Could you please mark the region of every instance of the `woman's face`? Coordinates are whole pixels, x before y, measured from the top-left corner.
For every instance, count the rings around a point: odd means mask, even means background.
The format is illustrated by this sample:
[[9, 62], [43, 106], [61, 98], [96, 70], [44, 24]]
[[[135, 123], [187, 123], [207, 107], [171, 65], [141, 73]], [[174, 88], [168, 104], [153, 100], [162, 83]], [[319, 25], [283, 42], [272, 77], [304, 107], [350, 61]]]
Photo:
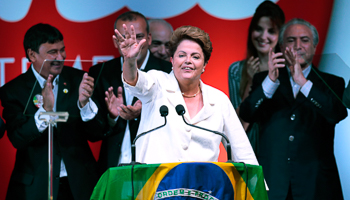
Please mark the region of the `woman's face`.
[[276, 26], [273, 26], [273, 24], [269, 17], [261, 17], [255, 29], [251, 34], [251, 39], [254, 46], [257, 50], [258, 54], [268, 54], [270, 47], [274, 50], [276, 45], [277, 45], [278, 39], [279, 30], [277, 30]]
[[180, 83], [182, 82], [183, 83], [187, 81], [194, 81], [199, 80], [202, 73], [206, 66], [206, 63], [204, 63], [204, 55], [202, 49], [199, 44], [191, 40], [185, 40], [181, 41], [176, 50], [174, 54], [174, 57], [171, 57], [170, 60], [173, 66], [173, 69], [175, 76]]

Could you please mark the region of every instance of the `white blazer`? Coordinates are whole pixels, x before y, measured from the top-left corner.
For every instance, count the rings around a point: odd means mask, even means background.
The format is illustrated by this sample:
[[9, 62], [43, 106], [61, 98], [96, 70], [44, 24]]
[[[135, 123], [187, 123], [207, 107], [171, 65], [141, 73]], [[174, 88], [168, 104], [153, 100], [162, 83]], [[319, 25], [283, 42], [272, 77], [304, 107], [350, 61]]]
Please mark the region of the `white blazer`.
[[223, 133], [229, 138], [231, 144], [233, 161], [238, 162], [244, 162], [250, 164], [259, 165], [257, 160], [244, 130], [230, 101], [224, 93], [200, 81], [202, 92], [204, 106], [196, 116], [191, 120], [183, 97], [176, 79], [173, 72], [169, 74], [160, 71], [152, 70], [147, 73], [138, 70], [138, 79], [136, 85], [133, 87], [124, 82], [124, 87], [137, 97], [142, 101], [141, 121], [137, 134], [147, 131], [164, 124], [164, 118], [160, 116], [159, 108], [165, 104], [169, 109], [166, 126], [145, 135], [139, 138], [136, 143], [136, 161], [146, 163], [162, 163], [192, 161], [217, 161], [219, 154], [219, 147], [221, 140], [226, 147], [226, 143], [222, 137], [213, 133], [192, 127], [185, 124], [181, 116], [178, 115], [175, 108], [178, 104], [182, 104], [185, 108], [186, 112], [184, 116], [187, 122], [198, 126]]

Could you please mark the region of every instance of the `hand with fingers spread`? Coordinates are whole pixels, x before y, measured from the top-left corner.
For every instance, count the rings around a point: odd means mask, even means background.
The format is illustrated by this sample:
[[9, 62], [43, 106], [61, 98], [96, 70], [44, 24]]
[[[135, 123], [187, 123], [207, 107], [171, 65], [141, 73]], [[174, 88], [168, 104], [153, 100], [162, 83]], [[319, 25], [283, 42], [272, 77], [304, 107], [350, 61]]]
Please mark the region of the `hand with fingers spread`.
[[138, 117], [141, 113], [142, 104], [140, 100], [137, 100], [133, 106], [131, 105], [126, 106], [124, 105], [120, 105], [118, 108], [119, 113], [120, 117], [121, 117], [126, 120], [131, 120]]
[[285, 57], [293, 79], [295, 83], [296, 83], [300, 86], [303, 86], [307, 81], [303, 74], [302, 69], [297, 57], [297, 52], [295, 52], [293, 48], [289, 49], [291, 48], [286, 47], [285, 52]]
[[129, 59], [136, 59], [141, 50], [143, 45], [146, 41], [145, 39], [142, 39], [138, 44], [136, 38], [135, 30], [133, 25], [131, 25], [129, 31], [125, 24], [123, 24], [123, 28], [125, 32], [125, 36], [121, 35], [121, 34], [116, 28], [115, 31], [116, 35], [113, 35], [113, 40], [116, 46], [118, 46], [121, 51], [123, 55], [124, 59], [128, 60]]
[[110, 117], [114, 119], [119, 116], [119, 113], [118, 108], [124, 103], [123, 100], [123, 91], [122, 87], [118, 87], [117, 94], [117, 96], [116, 97], [113, 91], [113, 87], [109, 87], [108, 89], [109, 90], [105, 92], [105, 99], [106, 105], [108, 109]]
[[84, 107], [88, 102], [90, 97], [92, 96], [94, 88], [94, 78], [90, 77], [87, 73], [85, 73], [79, 87], [79, 101], [80, 107]]
[[247, 61], [247, 71], [250, 78], [252, 79], [255, 73], [259, 72], [259, 63], [260, 65], [259, 57], [258, 57], [254, 59], [254, 58], [252, 55]]
[[279, 76], [279, 71], [278, 69], [283, 67], [285, 66], [284, 61], [285, 63], [285, 59], [283, 58], [278, 58], [280, 57], [284, 54], [280, 53], [274, 53], [271, 48], [269, 52], [269, 59], [268, 63], [269, 69], [268, 75], [270, 79], [274, 82], [276, 81]]
[[43, 89], [42, 88], [43, 103], [43, 107], [45, 110], [46, 111], [53, 111], [53, 110], [55, 99], [53, 92], [53, 80], [54, 78], [52, 74], [50, 74], [47, 79]]

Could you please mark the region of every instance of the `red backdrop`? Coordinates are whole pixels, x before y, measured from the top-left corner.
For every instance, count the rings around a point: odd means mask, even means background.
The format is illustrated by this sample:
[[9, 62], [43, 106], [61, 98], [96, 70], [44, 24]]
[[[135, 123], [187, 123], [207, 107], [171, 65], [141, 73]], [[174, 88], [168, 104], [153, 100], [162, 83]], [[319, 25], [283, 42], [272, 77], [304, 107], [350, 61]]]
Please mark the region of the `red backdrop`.
[[[37, 23], [48, 23], [56, 27], [63, 33], [67, 54], [67, 59], [74, 59], [79, 55], [82, 60], [91, 60], [93, 56], [108, 55], [119, 56], [118, 51], [114, 47], [112, 42], [113, 26], [116, 17], [129, 9], [125, 7], [114, 13], [98, 20], [87, 22], [79, 23], [66, 20], [57, 12], [54, 0], [37, 0], [32, 2], [29, 12], [23, 19], [17, 22], [8, 22], [0, 19], [1, 34], [0, 41], [0, 60], [6, 58], [13, 58], [15, 63], [5, 63], [5, 83], [11, 80], [22, 73], [22, 59], [25, 55], [22, 44], [24, 35], [27, 29], [31, 26]], [[173, 25], [174, 29], [183, 25], [192, 25], [197, 26], [209, 33], [213, 44], [213, 52], [205, 73], [201, 76], [204, 82], [217, 88], [228, 94], [228, 77], [227, 73], [229, 65], [233, 62], [239, 60], [244, 59], [246, 51], [247, 31], [251, 18], [236, 20], [226, 20], [214, 17], [202, 10], [200, 6], [197, 5], [186, 12], [174, 17], [165, 19]], [[320, 36], [320, 42], [317, 49], [317, 54], [321, 54], [325, 40], [333, 4], [333, 0], [322, 1], [312, 0], [307, 1], [301, 0], [281, 0], [276, 3], [284, 10], [286, 16], [286, 20], [297, 17], [311, 22], [318, 29]], [[5, 135], [0, 141], [0, 200], [4, 200], [6, 193], [8, 183], [15, 161], [15, 150]], [[91, 145], [93, 151], [96, 158], [99, 152], [100, 141]], [[88, 70], [92, 63], [84, 63], [83, 70]], [[225, 161], [225, 152], [220, 155], [219, 161]], [[2, 108], [0, 105], [0, 113], [2, 113]]]

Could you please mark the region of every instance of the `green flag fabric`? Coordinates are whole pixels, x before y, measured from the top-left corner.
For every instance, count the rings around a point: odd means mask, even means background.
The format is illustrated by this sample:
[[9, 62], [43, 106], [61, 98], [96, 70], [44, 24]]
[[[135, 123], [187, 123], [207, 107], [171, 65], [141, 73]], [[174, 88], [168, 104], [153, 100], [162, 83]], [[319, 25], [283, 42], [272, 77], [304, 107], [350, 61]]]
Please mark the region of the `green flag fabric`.
[[132, 191], [134, 191], [134, 199], [141, 200], [154, 200], [163, 199], [167, 200], [178, 199], [192, 199], [215, 200], [219, 199], [226, 200], [226, 199], [249, 200], [257, 199], [262, 200], [268, 199], [261, 166], [238, 163], [204, 162], [187, 162], [183, 163], [148, 164], [140, 165], [110, 168], [102, 175], [93, 192], [91, 200], [132, 200]]

